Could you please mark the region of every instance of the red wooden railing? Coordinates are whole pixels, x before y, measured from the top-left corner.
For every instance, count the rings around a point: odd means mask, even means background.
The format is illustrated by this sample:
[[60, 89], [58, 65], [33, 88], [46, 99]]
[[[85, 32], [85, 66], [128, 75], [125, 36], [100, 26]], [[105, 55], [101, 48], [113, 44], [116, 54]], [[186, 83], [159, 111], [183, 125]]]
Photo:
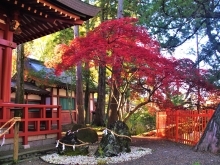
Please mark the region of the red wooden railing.
[[191, 145], [195, 145], [197, 143], [206, 127], [207, 124], [214, 112], [214, 110], [203, 110], [198, 113], [198, 111], [192, 110], [169, 110], [167, 111], [157, 112], [156, 120], [157, 136], [165, 138], [173, 141]]
[[[6, 123], [9, 120], [14, 117], [14, 115], [15, 111], [19, 111], [21, 115], [21, 120], [20, 124], [19, 137], [22, 137], [23, 141], [22, 140], [23, 145], [27, 145], [28, 143], [28, 137], [31, 136], [40, 135], [47, 134], [45, 135], [52, 134], [57, 134], [57, 139], [61, 139], [61, 108], [60, 106], [48, 105], [42, 105], [24, 104], [4, 103], [0, 103], [0, 127]], [[5, 136], [7, 140], [7, 138], [13, 138], [14, 136], [14, 131], [12, 127]], [[5, 127], [9, 127], [10, 122], [7, 126]]]

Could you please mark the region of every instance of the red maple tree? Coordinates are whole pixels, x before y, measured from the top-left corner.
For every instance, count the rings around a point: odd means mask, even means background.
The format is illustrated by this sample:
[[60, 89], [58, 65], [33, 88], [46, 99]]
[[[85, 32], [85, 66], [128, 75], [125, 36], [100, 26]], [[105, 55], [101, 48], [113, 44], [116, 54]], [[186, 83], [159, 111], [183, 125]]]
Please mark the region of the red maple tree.
[[[62, 62], [56, 66], [56, 72], [59, 73], [63, 70], [66, 70], [79, 62], [90, 62], [94, 66], [105, 66], [111, 72], [111, 76], [107, 80], [108, 87], [116, 87], [119, 94], [117, 101], [117, 112], [124, 112], [125, 105], [127, 99], [135, 100], [139, 100], [139, 104], [132, 108], [124, 119], [127, 120], [130, 116], [132, 114], [142, 106], [150, 102], [156, 103], [160, 106], [171, 106], [172, 104], [171, 100], [167, 97], [170, 93], [169, 89], [173, 88], [171, 92], [177, 94], [181, 85], [184, 81], [192, 75], [183, 75], [183, 73], [185, 68], [176, 59], [167, 59], [160, 54], [160, 47], [157, 41], [148, 34], [147, 29], [141, 26], [137, 25], [137, 19], [128, 17], [114, 20], [105, 21], [92, 31], [88, 33], [88, 35], [84, 37], [74, 39], [69, 45], [59, 45], [59, 52], [62, 52]], [[122, 115], [124, 113], [118, 113]]]

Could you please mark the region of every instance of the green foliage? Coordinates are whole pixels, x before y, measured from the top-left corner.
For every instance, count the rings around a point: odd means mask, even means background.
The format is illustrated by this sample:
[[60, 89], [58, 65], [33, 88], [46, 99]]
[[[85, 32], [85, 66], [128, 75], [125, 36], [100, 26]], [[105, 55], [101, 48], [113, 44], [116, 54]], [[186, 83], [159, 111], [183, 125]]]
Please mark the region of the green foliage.
[[12, 164], [18, 164], [18, 160], [13, 160]]
[[100, 157], [104, 157], [104, 150], [103, 152], [102, 147], [99, 146], [98, 148], [98, 152], [100, 156]]
[[150, 131], [151, 130], [155, 129], [156, 117], [157, 116], [153, 116], [148, 113], [148, 111], [144, 110], [140, 110], [142, 111], [139, 111], [135, 113], [128, 119], [126, 123], [128, 126], [132, 135], [135, 135]]
[[107, 160], [102, 159], [98, 159], [97, 162], [98, 165], [106, 165], [107, 164]]
[[31, 55], [35, 57], [37, 59], [39, 59], [43, 61], [49, 61], [53, 59], [56, 55], [55, 53], [54, 55], [54, 48], [59, 44], [68, 44], [71, 39], [72, 41], [74, 35], [73, 30], [72, 28], [67, 28], [69, 29], [62, 30], [58, 32], [36, 39], [27, 43], [26, 46], [27, 44], [26, 52]]
[[183, 96], [181, 95], [175, 95], [171, 97], [171, 101], [173, 102], [174, 106], [182, 105], [184, 101], [183, 100]]
[[[162, 47], [172, 51], [177, 47], [181, 45], [187, 41], [195, 38], [198, 33], [199, 38], [203, 39], [199, 46], [200, 58], [197, 58], [199, 62], [203, 61], [213, 67], [220, 67], [220, 61], [217, 54], [220, 52], [219, 46], [218, 45], [220, 41], [218, 35], [219, 37], [219, 18], [216, 16], [219, 15], [219, 8], [220, 6], [219, 1], [205, 0], [207, 1], [183, 0], [153, 0], [149, 1], [144, 1], [144, 3], [137, 3], [135, 8], [136, 12], [140, 19], [140, 24], [145, 25], [153, 36], [156, 36]], [[194, 48], [195, 51], [195, 45]]]
[[200, 165], [200, 163], [199, 162], [195, 162], [191, 165]]

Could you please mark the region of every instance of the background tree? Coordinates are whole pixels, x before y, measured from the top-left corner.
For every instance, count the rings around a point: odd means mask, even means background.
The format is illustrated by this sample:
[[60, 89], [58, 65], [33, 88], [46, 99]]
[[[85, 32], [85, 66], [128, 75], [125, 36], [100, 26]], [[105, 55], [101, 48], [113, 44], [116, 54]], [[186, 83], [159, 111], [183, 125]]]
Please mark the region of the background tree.
[[219, 18], [220, 14], [219, 9], [220, 5], [219, 0], [186, 0], [182, 1], [178, 0], [156, 0], [152, 1], [138, 1], [137, 5], [138, 7], [137, 13], [140, 19], [140, 24], [145, 25], [153, 36], [157, 36], [158, 41], [161, 43], [161, 47], [168, 49], [172, 51], [177, 47], [183, 44], [187, 41], [194, 38], [197, 34], [203, 39], [203, 43], [201, 47], [200, 57], [199, 57], [198, 61], [204, 61], [215, 69], [219, 68], [219, 58], [220, 48], [219, 44], [220, 40], [219, 35]]
[[[92, 124], [98, 126], [104, 126], [105, 124], [104, 118], [105, 112], [105, 107], [106, 85], [106, 73], [105, 64], [102, 64], [98, 66], [98, 89], [97, 94], [98, 92], [97, 101], [95, 104], [95, 112], [92, 113], [94, 113], [93, 118]], [[104, 20], [104, 11], [103, 9], [100, 17], [101, 22], [105, 21]], [[101, 3], [102, 7], [104, 7], [105, 3]]]
[[[209, 71], [204, 69], [195, 68], [195, 64], [192, 60], [184, 58], [182, 59], [176, 60], [176, 64], [175, 69], [178, 73], [179, 77], [177, 83], [176, 89], [172, 89], [174, 88], [174, 86], [170, 86], [167, 90], [166, 97], [167, 95], [168, 100], [172, 100], [172, 101], [175, 105], [176, 106], [172, 108], [177, 108], [183, 109], [181, 108], [193, 109], [197, 109], [198, 99], [200, 103], [200, 105], [199, 106], [203, 108], [205, 107], [205, 100], [207, 99], [208, 95], [215, 93], [216, 89], [216, 87], [212, 82], [211, 84], [207, 75], [209, 74]], [[198, 90], [200, 91], [200, 95], [198, 95]]]
[[[85, 109], [84, 111], [83, 93], [82, 75], [82, 65], [81, 61], [78, 61], [76, 68], [76, 96], [77, 114], [78, 118], [76, 119], [78, 119], [77, 123], [80, 124], [84, 125], [85, 123], [84, 115], [85, 113], [84, 114]], [[79, 37], [79, 27], [80, 26], [76, 25], [74, 27], [74, 38], [77, 39], [75, 38]]]
[[[53, 61], [54, 57], [58, 56], [55, 54], [54, 53], [54, 48], [59, 44], [68, 44], [70, 40], [72, 40], [74, 37], [73, 29], [71, 28], [67, 28], [69, 29], [62, 30], [58, 32], [39, 38], [29, 42], [32, 48], [30, 55], [36, 59], [43, 61]], [[59, 59], [54, 59], [57, 60]]]
[[[90, 94], [89, 83], [89, 79], [88, 79], [90, 76], [89, 63], [86, 63], [85, 66], [86, 83], [85, 84], [85, 93], [84, 98], [85, 96], [84, 100], [85, 110], [85, 124], [90, 124], [90, 114], [91, 116], [90, 107]], [[89, 29], [89, 20], [87, 20], [86, 23], [86, 34], [88, 33]], [[88, 0], [85, 2], [89, 3], [89, 1]]]
[[[107, 91], [106, 86], [106, 67], [104, 63], [100, 63], [100, 64], [98, 67], [98, 91], [97, 102], [95, 106], [95, 115], [93, 116], [93, 120], [92, 124], [98, 126], [103, 126], [105, 125], [105, 121], [108, 117], [108, 115], [105, 116], [105, 111], [106, 95]], [[100, 22], [113, 18], [115, 18], [116, 12], [117, 1], [103, 0], [99, 2], [101, 8], [101, 12], [99, 16], [100, 20]], [[108, 113], [110, 111], [107, 111], [107, 115]]]
[[[112, 83], [111, 88], [110, 99], [111, 99], [109, 107], [110, 107], [110, 112], [108, 120], [108, 124], [109, 126], [112, 122], [113, 123], [118, 120], [122, 120], [122, 114], [120, 115], [119, 113], [123, 111], [119, 111], [118, 106], [119, 106], [117, 100], [119, 99], [120, 95], [119, 90], [117, 90], [117, 84], [119, 84], [119, 82], [118, 82], [120, 78], [120, 72], [121, 68], [115, 67], [113, 65], [112, 71], [112, 75], [116, 74], [118, 76], [113, 80], [116, 82]], [[117, 15], [117, 19], [123, 18], [123, 0], [118, 0]]]

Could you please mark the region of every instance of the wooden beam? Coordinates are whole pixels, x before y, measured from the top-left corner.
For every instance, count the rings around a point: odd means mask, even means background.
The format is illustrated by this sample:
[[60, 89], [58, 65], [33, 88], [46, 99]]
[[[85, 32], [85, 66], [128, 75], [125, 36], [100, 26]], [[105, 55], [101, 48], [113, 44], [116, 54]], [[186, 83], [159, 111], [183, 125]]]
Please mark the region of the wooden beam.
[[7, 47], [13, 48], [14, 50], [17, 46], [16, 43], [3, 39], [0, 38], [0, 45]]
[[77, 20], [73, 23], [77, 25], [81, 25], [85, 22], [82, 20]]
[[41, 3], [44, 5], [49, 7], [49, 9], [54, 9], [56, 13], [57, 10], [60, 14], [65, 16], [66, 15], [70, 17], [72, 20], [72, 18], [79, 19], [80, 19], [80, 17], [76, 15], [64, 10], [59, 8], [56, 6], [49, 3], [44, 0], [39, 0], [36, 2]]
[[51, 23], [52, 24], [56, 24], [57, 20], [59, 22], [70, 24], [72, 25], [77, 24], [77, 25], [80, 24], [80, 25], [83, 24], [84, 21], [80, 20], [81, 19], [77, 20], [72, 20], [58, 19], [50, 18], [44, 17], [46, 18], [43, 17], [30, 15], [28, 14], [23, 14], [26, 16], [31, 17], [38, 20]]

